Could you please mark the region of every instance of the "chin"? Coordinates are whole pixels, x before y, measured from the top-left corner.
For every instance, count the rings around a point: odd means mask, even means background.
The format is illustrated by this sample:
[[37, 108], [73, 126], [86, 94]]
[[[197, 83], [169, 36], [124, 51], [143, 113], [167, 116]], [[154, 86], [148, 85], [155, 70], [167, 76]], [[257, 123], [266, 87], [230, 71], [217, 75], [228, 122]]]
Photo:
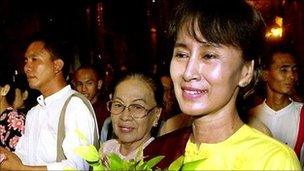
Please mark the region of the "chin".
[[119, 137], [119, 140], [123, 143], [132, 143], [136, 140], [132, 137]]
[[199, 109], [195, 109], [193, 106], [192, 108], [188, 106], [187, 106], [184, 108], [181, 107], [181, 110], [184, 114], [192, 116], [199, 116], [204, 115], [205, 111], [204, 113], [205, 110]]

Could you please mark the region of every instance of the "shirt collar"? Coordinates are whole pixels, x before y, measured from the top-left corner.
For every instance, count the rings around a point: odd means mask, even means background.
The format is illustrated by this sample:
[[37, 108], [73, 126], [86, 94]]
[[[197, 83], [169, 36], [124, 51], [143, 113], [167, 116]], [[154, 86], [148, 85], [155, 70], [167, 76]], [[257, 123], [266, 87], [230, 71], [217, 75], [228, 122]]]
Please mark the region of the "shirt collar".
[[295, 103], [291, 98], [288, 99], [292, 102], [285, 107], [277, 111], [274, 110], [266, 104], [266, 98], [263, 103], [263, 104], [267, 110], [272, 111], [270, 112], [280, 113], [284, 112], [283, 113], [291, 108], [293, 108], [293, 107]]
[[69, 85], [66, 86], [57, 92], [45, 98], [44, 99], [43, 95], [38, 96], [37, 99], [38, 104], [42, 106], [46, 106], [46, 105], [51, 103], [52, 102], [62, 98], [62, 96], [64, 96], [67, 92], [71, 90], [71, 86]]

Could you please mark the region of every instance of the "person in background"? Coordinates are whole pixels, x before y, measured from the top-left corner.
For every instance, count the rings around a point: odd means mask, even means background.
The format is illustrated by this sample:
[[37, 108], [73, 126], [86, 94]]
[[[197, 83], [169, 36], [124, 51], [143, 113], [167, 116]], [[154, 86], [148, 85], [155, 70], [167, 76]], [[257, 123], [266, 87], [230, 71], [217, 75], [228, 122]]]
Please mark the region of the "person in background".
[[276, 46], [271, 46], [263, 64], [264, 64], [263, 69], [262, 76], [265, 88], [266, 93], [266, 97], [263, 102], [263, 103], [251, 109], [250, 114], [256, 117], [262, 121], [269, 128], [272, 133], [274, 138], [279, 140], [283, 143], [286, 144], [295, 150], [299, 158], [301, 149], [303, 150], [303, 141], [299, 141], [299, 137], [301, 137], [304, 132], [304, 125], [300, 128], [300, 121], [304, 116], [304, 112], [301, 116], [301, 110], [303, 107], [303, 103], [297, 102], [292, 100], [291, 95], [297, 83], [298, 77], [298, 65], [296, 53], [292, 49], [289, 45], [274, 45]]
[[170, 65], [170, 71], [176, 97], [182, 112], [193, 117], [192, 128], [179, 130], [157, 138], [144, 149], [144, 156], [147, 156], [146, 160], [158, 155], [162, 155], [166, 157], [157, 165], [162, 169], [167, 167], [178, 158], [183, 170], [300, 170], [300, 164], [294, 152], [291, 148], [247, 125], [242, 121], [236, 103], [248, 94], [255, 82], [255, 77], [259, 68], [259, 59], [263, 53], [264, 45], [264, 35], [265, 25], [261, 14], [244, 0], [223, 1], [219, 0], [186, 0], [179, 3], [172, 19], [169, 32], [173, 37], [175, 42]]
[[116, 153], [122, 158], [128, 160], [135, 159], [140, 151], [146, 147], [154, 139], [151, 132], [152, 127], [156, 127], [161, 113], [163, 102], [163, 91], [161, 82], [152, 76], [146, 74], [136, 73], [125, 75], [116, 85], [112, 99], [106, 104], [111, 114], [112, 124], [117, 139], [107, 140], [102, 146], [101, 150], [104, 155], [111, 153]]
[[[19, 141], [14, 154], [1, 147], [0, 152], [5, 155], [5, 160], [1, 162], [1, 170], [63, 170], [67, 168], [72, 168], [80, 170], [89, 170], [88, 164], [75, 153], [74, 149], [82, 145], [81, 137], [77, 137], [76, 130], [79, 130], [86, 137], [89, 144], [92, 144], [98, 141], [98, 130], [95, 116], [80, 98], [70, 96], [76, 93], [66, 82], [65, 77], [69, 71], [66, 53], [66, 44], [55, 37], [50, 35], [43, 35], [34, 38], [30, 42], [25, 53], [25, 64], [24, 69], [30, 88], [36, 89], [40, 91], [42, 95], [37, 98], [38, 104], [27, 113], [27, 118], [25, 126], [25, 132]], [[59, 124], [59, 116], [66, 101], [70, 97], [71, 98], [66, 107], [64, 121], [64, 129], [65, 137], [58, 137], [59, 132], [64, 130], [58, 130]], [[61, 160], [58, 155], [61, 150], [64, 154]], [[63, 138], [63, 142], [58, 144], [58, 138]]]
[[73, 80], [73, 84], [76, 90], [85, 96], [91, 103], [94, 109], [96, 115], [99, 131], [100, 133], [103, 124], [105, 120], [109, 115], [107, 110], [106, 107], [106, 102], [108, 99], [108, 97], [104, 97], [100, 95], [103, 82], [103, 81], [98, 71], [94, 66], [90, 65], [86, 65], [79, 67], [74, 73]]
[[[25, 82], [19, 81], [19, 77], [16, 76], [13, 72], [13, 70], [8, 69], [6, 70], [2, 70], [0, 74], [0, 115], [0, 146], [5, 148], [11, 151], [15, 151], [15, 148], [21, 136], [23, 135], [25, 126], [25, 114], [20, 110], [23, 105], [24, 107], [24, 101], [27, 99], [28, 93], [27, 89], [25, 88], [27, 83]], [[3, 69], [3, 67], [0, 68]]]
[[161, 114], [160, 120], [161, 120], [159, 132], [159, 136], [175, 131], [175, 130], [189, 126], [192, 124], [192, 120], [191, 116], [183, 114], [180, 110], [174, 94], [174, 90], [172, 80], [169, 74], [168, 75], [164, 74], [163, 73], [160, 77], [164, 90], [164, 97], [163, 99], [164, 103], [164, 107]]

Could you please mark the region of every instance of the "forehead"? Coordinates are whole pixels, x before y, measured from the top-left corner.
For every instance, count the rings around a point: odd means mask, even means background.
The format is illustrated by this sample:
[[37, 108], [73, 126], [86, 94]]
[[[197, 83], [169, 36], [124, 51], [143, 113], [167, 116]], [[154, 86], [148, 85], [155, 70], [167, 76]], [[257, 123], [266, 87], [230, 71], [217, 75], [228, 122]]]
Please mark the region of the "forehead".
[[76, 79], [92, 79], [97, 80], [98, 78], [97, 79], [97, 74], [91, 69], [81, 68], [83, 69], [78, 69], [80, 70], [76, 71], [75, 76]]
[[273, 60], [272, 65], [296, 65], [296, 63], [295, 59], [291, 54], [287, 53], [275, 53], [273, 56]]
[[41, 41], [34, 41], [36, 42], [32, 42], [28, 47], [25, 54], [25, 57], [35, 56], [41, 54], [48, 54], [48, 52], [44, 47], [45, 44]]
[[127, 99], [128, 100], [142, 99], [143, 100], [147, 102], [154, 100], [153, 91], [151, 87], [144, 81], [136, 79], [129, 79], [119, 83], [115, 90], [114, 97], [118, 97]]

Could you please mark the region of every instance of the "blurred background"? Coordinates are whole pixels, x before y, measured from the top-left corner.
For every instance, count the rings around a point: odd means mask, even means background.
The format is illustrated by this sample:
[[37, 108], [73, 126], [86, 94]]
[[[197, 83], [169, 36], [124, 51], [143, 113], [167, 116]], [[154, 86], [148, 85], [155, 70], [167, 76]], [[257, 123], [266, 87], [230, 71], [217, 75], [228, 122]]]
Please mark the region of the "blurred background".
[[[1, 63], [7, 63], [11, 60], [10, 64], [22, 69], [23, 65], [23, 58], [26, 40], [35, 33], [41, 31], [50, 31], [55, 32], [70, 42], [73, 58], [69, 65], [71, 65], [71, 72], [81, 64], [92, 63], [96, 63], [102, 66], [106, 72], [110, 72], [115, 69], [122, 70], [126, 70], [135, 68], [155, 71], [163, 68], [167, 68], [170, 60], [170, 49], [166, 36], [166, 27], [170, 12], [172, 8], [179, 0], [39, 0], [0, 0], [0, 53]], [[302, 58], [304, 57], [304, 0], [247, 0], [253, 5], [262, 12], [268, 27], [267, 39], [274, 42], [285, 41], [292, 43]]]

